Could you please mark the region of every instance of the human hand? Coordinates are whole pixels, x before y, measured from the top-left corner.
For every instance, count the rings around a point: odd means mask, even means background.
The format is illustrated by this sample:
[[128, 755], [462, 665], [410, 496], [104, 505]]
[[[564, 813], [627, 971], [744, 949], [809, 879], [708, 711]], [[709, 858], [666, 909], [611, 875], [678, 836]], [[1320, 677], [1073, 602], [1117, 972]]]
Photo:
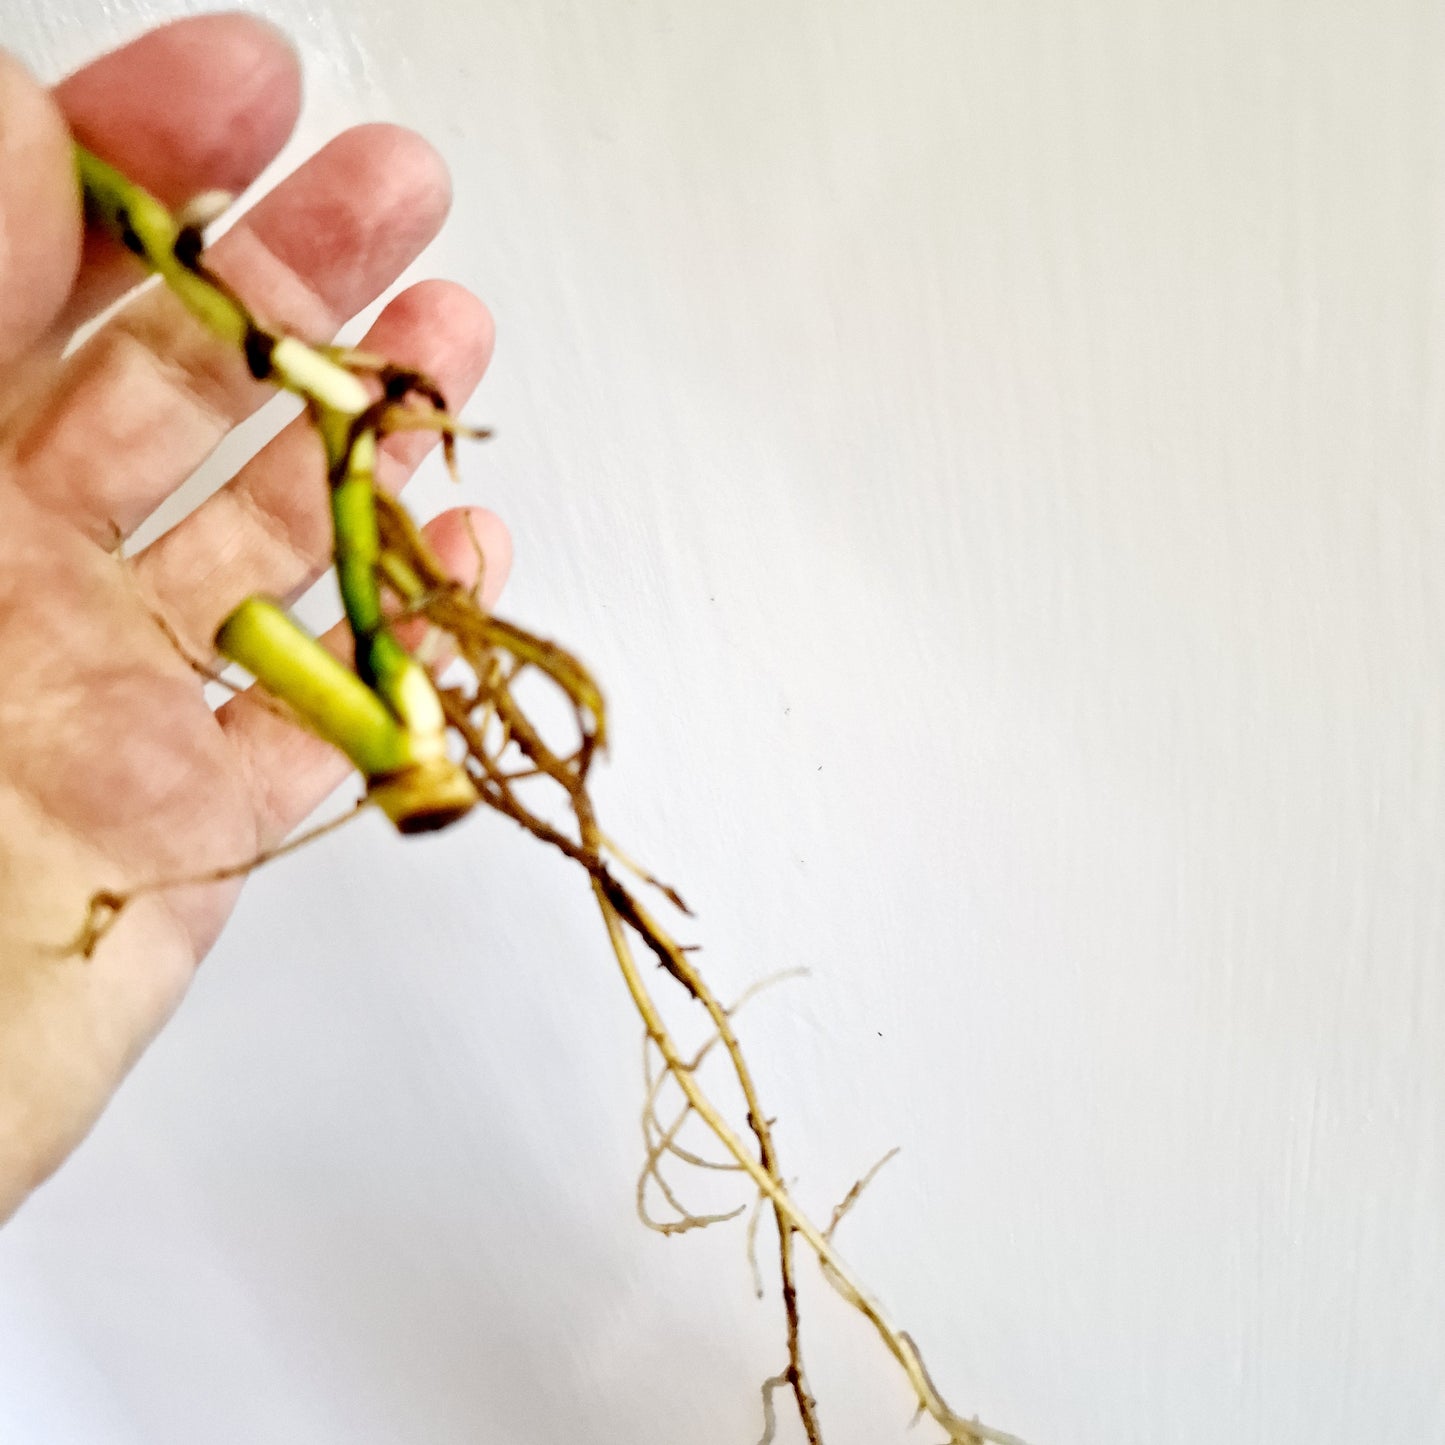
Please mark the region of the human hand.
[[[232, 864], [279, 842], [348, 772], [344, 758], [244, 696], [211, 711], [200, 681], [156, 623], [163, 617], [193, 657], [208, 657], [216, 625], [248, 594], [294, 597], [327, 567], [331, 539], [322, 453], [304, 418], [289, 426], [192, 515], [126, 563], [115, 550], [231, 430], [273, 394], [159, 288], [132, 299], [70, 358], [60, 354], [73, 331], [141, 278], [135, 261], [103, 237], [84, 236], [70, 146], [72, 134], [172, 205], [208, 189], [242, 190], [279, 149], [300, 108], [296, 57], [271, 27], [236, 14], [177, 21], [103, 58], [49, 92], [0, 51], [0, 902], [0, 1220], [57, 1166], [88, 1129], [131, 1064], [174, 1009], [236, 900], [235, 882], [187, 888], [138, 900], [89, 962], [61, 952], [96, 892]], [[312, 340], [323, 340], [385, 288], [438, 230], [450, 192], [441, 160], [419, 137], [389, 125], [349, 130], [268, 195], [207, 253], [212, 265], [262, 317]], [[452, 283], [424, 282], [398, 295], [360, 345], [429, 373], [458, 408], [478, 382], [491, 354], [492, 320], [478, 299]], [[483, 544], [488, 601], [501, 589], [511, 556], [506, 530], [490, 512], [448, 512], [426, 530], [434, 549], [462, 578], [476, 569], [474, 534]], [[436, 439], [413, 431], [387, 438], [379, 476], [399, 487]]]

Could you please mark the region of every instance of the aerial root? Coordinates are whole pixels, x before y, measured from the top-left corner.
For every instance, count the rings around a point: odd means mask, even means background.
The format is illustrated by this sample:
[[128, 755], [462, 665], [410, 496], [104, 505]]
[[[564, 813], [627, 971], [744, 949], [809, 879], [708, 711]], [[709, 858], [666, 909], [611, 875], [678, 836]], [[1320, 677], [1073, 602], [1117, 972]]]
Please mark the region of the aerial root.
[[844, 1218], [857, 1203], [862, 1194], [881, 1170], [888, 1163], [901, 1152], [899, 1146], [894, 1146], [880, 1158], [852, 1185], [843, 1199], [833, 1210], [830, 1222], [824, 1233], [824, 1238], [831, 1241], [838, 1226]]
[[755, 1197], [747, 1225], [745, 1250], [755, 1297], [759, 1300], [763, 1299], [765, 1293], [763, 1279], [756, 1252], [757, 1234], [766, 1198], [765, 1194], [759, 1190]]
[[[643, 1063], [645, 1095], [641, 1117], [645, 1149], [644, 1163], [636, 1184], [637, 1211], [643, 1223], [658, 1233], [673, 1234], [734, 1219], [750, 1207], [746, 1204], [721, 1213], [699, 1214], [682, 1205], [660, 1166], [668, 1156], [694, 1168], [717, 1172], [738, 1173], [746, 1171], [735, 1158], [720, 1160], [703, 1156], [679, 1143], [677, 1136], [697, 1111], [687, 1098], [671, 1122], [664, 1125], [659, 1110], [663, 1088], [675, 1075], [670, 1065], [655, 1070], [653, 1061], [658, 1051], [651, 1036], [643, 1035]], [[773, 974], [749, 986], [724, 1012], [730, 1019], [762, 991], [786, 981], [808, 975], [806, 968], [794, 968]], [[717, 1029], [681, 1067], [693, 1076], [723, 1038]], [[673, 1220], [658, 1220], [647, 1207], [648, 1184], [653, 1183], [677, 1216]], [[760, 1298], [763, 1290], [752, 1251], [756, 1236], [757, 1212], [755, 1207], [749, 1226], [750, 1263]], [[609, 851], [616, 855], [619, 851], [609, 842]]]
[[221, 883], [248, 875], [259, 867], [292, 853], [344, 826], [369, 806], [370, 799], [363, 797], [348, 811], [269, 849], [264, 849], [244, 860], [207, 870], [150, 881], [121, 890], [99, 890], [90, 897], [84, 922], [73, 939], [58, 950], [64, 956], [79, 956], [88, 961], [128, 908], [140, 899], [187, 887]]
[[606, 834], [599, 834], [600, 840], [605, 850], [636, 878], [659, 892], [680, 912], [690, 918], [696, 916], [677, 890], [637, 862], [614, 840]]
[[773, 1401], [773, 1395], [779, 1388], [788, 1388], [791, 1382], [787, 1374], [783, 1373], [768, 1378], [761, 1384], [761, 1398], [764, 1421], [763, 1432], [757, 1445], [773, 1445], [776, 1434], [777, 1422], [776, 1411]]

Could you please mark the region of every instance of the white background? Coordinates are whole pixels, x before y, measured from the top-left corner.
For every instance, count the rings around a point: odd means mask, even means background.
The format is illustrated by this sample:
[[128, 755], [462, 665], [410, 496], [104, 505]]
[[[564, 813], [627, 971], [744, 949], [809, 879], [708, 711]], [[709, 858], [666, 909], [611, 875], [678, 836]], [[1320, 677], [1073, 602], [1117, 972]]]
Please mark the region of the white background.
[[[511, 521], [519, 556], [506, 610], [581, 650], [609, 685], [616, 749], [599, 791], [612, 828], [691, 895], [719, 989], [801, 962], [814, 974], [757, 1002], [743, 1020], [800, 1194], [822, 1212], [891, 1143], [904, 1149], [845, 1227], [845, 1250], [918, 1338], [954, 1404], [1042, 1445], [1325, 1445], [1445, 1439], [1445, 1187], [1445, 308], [1445, 15], [1428, 3], [985, 3], [270, 0], [304, 51], [309, 103], [288, 165], [347, 123], [389, 117], [423, 129], [454, 167], [457, 208], [423, 268], [469, 283], [497, 313], [498, 359], [473, 411], [500, 435], [467, 459], [468, 491]], [[664, 1242], [631, 1218], [640, 1043], [581, 879], [503, 822], [402, 844], [372, 821], [258, 877], [181, 1013], [76, 1158], [0, 1236], [0, 1439], [56, 1445], [344, 1441], [752, 1445], [758, 1381], [782, 1362], [777, 1301], [752, 1301], [738, 1228]], [[910, 1403], [890, 1363], [808, 1270], [809, 1351], [830, 1442], [904, 1441]], [[184, 4], [0, 0], [4, 42], [51, 77]], [[417, 505], [450, 499], [431, 473]]]

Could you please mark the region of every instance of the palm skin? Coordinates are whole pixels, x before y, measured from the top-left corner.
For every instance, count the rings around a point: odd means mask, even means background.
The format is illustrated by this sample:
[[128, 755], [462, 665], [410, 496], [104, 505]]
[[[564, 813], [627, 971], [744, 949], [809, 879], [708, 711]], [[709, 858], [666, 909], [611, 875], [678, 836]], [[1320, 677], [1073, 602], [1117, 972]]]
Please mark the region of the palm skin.
[[[142, 292], [71, 358], [59, 360], [72, 329], [140, 278], [133, 261], [101, 238], [83, 236], [69, 147], [72, 133], [172, 204], [209, 188], [243, 189], [282, 144], [300, 104], [295, 57], [270, 27], [241, 16], [210, 16], [163, 27], [47, 91], [2, 53], [0, 60], [0, 191], [0, 741], [0, 1220], [7, 1216], [82, 1138], [136, 1057], [170, 1015], [233, 906], [239, 884], [211, 884], [148, 897], [129, 909], [89, 962], [65, 952], [95, 892], [232, 864], [280, 841], [347, 773], [346, 761], [243, 696], [212, 712], [199, 679], [156, 623], [161, 616], [194, 656], [206, 657], [216, 625], [247, 594], [294, 595], [324, 569], [330, 545], [323, 466], [304, 422], [288, 428], [194, 514], [127, 562], [116, 547], [268, 393], [161, 292]], [[261, 202], [214, 248], [214, 265], [267, 319], [319, 340], [386, 288], [440, 226], [449, 194], [442, 164], [417, 136], [376, 125], [342, 135]], [[362, 345], [429, 372], [458, 407], [481, 377], [491, 350], [491, 321], [481, 303], [458, 286], [433, 281], [409, 288], [387, 307]], [[434, 547], [464, 576], [480, 535], [490, 596], [500, 588], [510, 558], [505, 530], [489, 512], [447, 513], [427, 530]], [[432, 443], [422, 434], [388, 439], [381, 477], [398, 487]]]

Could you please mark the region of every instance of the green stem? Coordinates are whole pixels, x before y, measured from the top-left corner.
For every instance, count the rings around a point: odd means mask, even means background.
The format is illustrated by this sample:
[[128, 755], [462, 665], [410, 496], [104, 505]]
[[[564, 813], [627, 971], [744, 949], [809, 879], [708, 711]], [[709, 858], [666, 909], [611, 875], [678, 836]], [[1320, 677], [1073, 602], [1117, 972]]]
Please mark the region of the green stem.
[[376, 507], [375, 459], [377, 445], [374, 430], [354, 431], [354, 420], [340, 413], [324, 413], [318, 420], [332, 470], [331, 500], [335, 564], [340, 592], [355, 643], [357, 675], [387, 703], [400, 722], [418, 734], [442, 736], [446, 721], [427, 673], [391, 633], [386, 623], [379, 582], [381, 547]]
[[[182, 226], [163, 203], [79, 144], [75, 147], [75, 158], [88, 213], [166, 282], [183, 304], [219, 338], [241, 348], [245, 347], [251, 319], [237, 300], [183, 263], [188, 228]], [[194, 243], [198, 249], [200, 235], [190, 230]]]
[[[404, 832], [440, 827], [475, 804], [477, 795], [464, 770], [446, 756], [444, 711], [428, 674], [392, 634], [385, 619], [378, 576], [381, 548], [376, 511], [375, 466], [380, 412], [364, 382], [348, 368], [346, 351], [314, 348], [296, 338], [266, 328], [204, 263], [202, 231], [82, 146], [75, 146], [75, 161], [88, 213], [149, 267], [211, 332], [240, 351], [253, 375], [304, 397], [325, 449], [331, 488], [334, 557], [343, 603], [355, 644], [356, 672], [350, 672], [271, 604], [255, 598], [241, 605], [221, 627], [215, 642], [220, 652], [245, 666], [269, 692], [286, 702], [309, 727], [345, 752], [366, 776], [371, 795]], [[384, 374], [390, 399], [392, 376], [411, 376], [388, 371]], [[435, 388], [416, 376], [407, 385]]]
[[284, 701], [306, 725], [340, 748], [366, 776], [391, 774], [418, 760], [414, 738], [403, 728], [378, 695], [274, 603], [256, 596], [241, 603], [217, 631], [216, 644], [223, 655], [244, 667], [267, 691]]
[[241, 604], [222, 625], [216, 640], [222, 654], [245, 667], [270, 694], [284, 700], [306, 726], [346, 754], [367, 779], [369, 796], [402, 832], [435, 831], [468, 812], [479, 799], [466, 773], [445, 754], [443, 732], [419, 733], [402, 725], [378, 695], [271, 601], [252, 597]]

